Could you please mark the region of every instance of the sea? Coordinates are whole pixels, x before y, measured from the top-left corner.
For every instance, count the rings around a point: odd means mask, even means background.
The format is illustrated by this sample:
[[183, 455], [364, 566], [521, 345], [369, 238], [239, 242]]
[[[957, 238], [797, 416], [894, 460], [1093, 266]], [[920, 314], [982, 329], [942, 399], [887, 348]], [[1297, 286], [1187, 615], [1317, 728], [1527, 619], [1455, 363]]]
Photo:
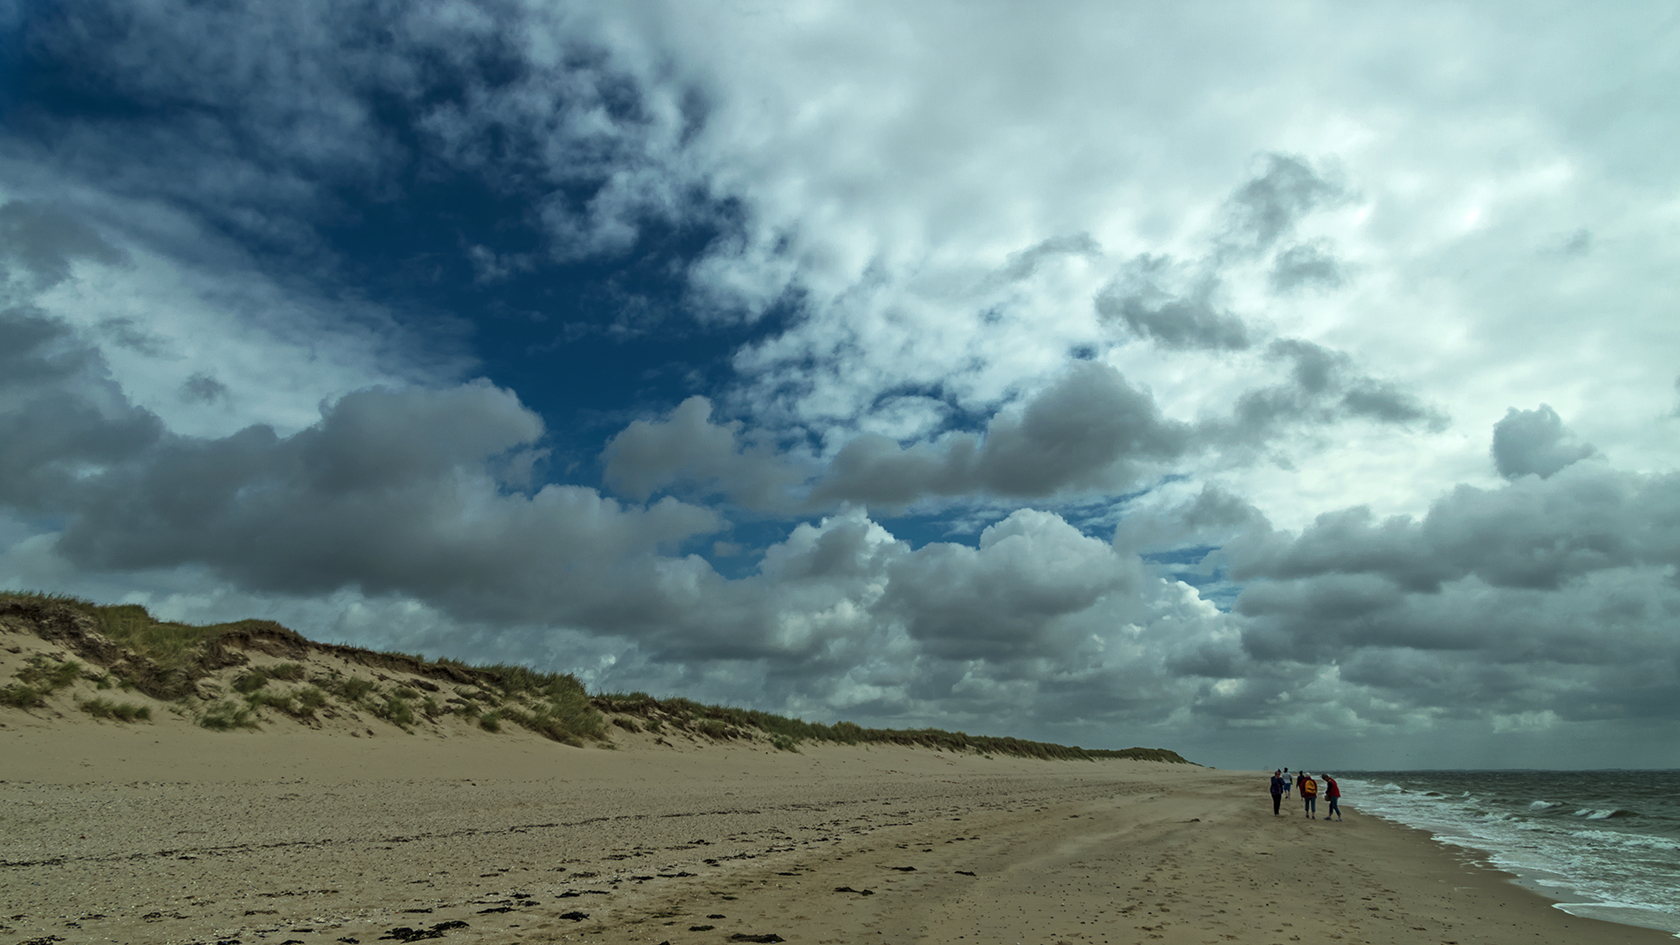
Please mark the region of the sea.
[[1680, 936], [1680, 770], [1625, 770], [1569, 771], [1494, 770], [1490, 771], [1338, 772], [1344, 806], [1430, 832], [1438, 841], [1479, 851], [1494, 865], [1517, 876], [1520, 883], [1557, 902], [1557, 908], [1579, 916], [1665, 930]]

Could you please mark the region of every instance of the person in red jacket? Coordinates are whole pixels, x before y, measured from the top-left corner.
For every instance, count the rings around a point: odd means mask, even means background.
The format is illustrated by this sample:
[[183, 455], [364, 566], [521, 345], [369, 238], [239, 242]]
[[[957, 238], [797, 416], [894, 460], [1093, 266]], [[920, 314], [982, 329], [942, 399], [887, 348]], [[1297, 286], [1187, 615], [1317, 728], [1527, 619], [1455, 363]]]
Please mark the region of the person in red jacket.
[[1328, 774], [1324, 774], [1325, 788], [1325, 794], [1328, 804], [1326, 816], [1327, 821], [1332, 813], [1338, 821], [1343, 820], [1339, 805], [1340, 792], [1338, 783]]

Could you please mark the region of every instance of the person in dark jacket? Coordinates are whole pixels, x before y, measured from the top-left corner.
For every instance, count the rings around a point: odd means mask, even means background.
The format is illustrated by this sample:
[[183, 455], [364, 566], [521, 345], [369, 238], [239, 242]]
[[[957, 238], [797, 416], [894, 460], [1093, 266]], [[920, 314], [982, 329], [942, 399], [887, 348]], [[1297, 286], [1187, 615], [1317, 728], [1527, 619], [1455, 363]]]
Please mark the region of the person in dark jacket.
[[1270, 790], [1274, 807], [1274, 816], [1279, 815], [1281, 803], [1287, 781], [1279, 770], [1275, 770], [1270, 782]]

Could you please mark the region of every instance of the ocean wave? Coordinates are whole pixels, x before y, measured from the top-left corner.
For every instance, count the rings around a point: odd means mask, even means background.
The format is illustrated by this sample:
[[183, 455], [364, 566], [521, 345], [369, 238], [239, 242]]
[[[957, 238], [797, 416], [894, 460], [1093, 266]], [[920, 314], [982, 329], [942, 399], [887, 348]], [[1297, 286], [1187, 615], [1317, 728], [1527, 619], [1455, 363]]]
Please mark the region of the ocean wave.
[[1574, 816], [1581, 817], [1588, 820], [1600, 820], [1624, 817], [1636, 817], [1640, 815], [1636, 812], [1618, 808], [1610, 809], [1601, 809], [1583, 808], [1574, 812]]
[[1594, 917], [1605, 918], [1616, 908], [1642, 909], [1670, 917], [1680, 916], [1680, 885], [1675, 882], [1680, 860], [1680, 778], [1673, 773], [1572, 775], [1552, 772], [1521, 773], [1475, 772], [1408, 777], [1403, 788], [1398, 781], [1344, 782], [1344, 790], [1369, 803], [1367, 812], [1430, 831], [1439, 843], [1483, 851], [1493, 865], [1558, 890], [1572, 890], [1569, 898], [1595, 900], [1604, 909]]
[[1664, 851], [1680, 851], [1680, 841], [1666, 838], [1639, 834], [1633, 834], [1607, 830], [1574, 830], [1569, 834], [1578, 839], [1591, 840], [1624, 847], [1633, 847]]

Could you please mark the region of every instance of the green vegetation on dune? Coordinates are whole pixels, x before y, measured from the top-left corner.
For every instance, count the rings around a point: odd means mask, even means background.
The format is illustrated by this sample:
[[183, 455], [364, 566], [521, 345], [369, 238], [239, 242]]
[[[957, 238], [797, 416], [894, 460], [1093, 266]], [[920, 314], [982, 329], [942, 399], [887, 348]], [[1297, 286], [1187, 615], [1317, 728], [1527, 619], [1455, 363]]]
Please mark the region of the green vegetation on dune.
[[[38, 657], [0, 692], [0, 706], [25, 709], [44, 707], [48, 696], [85, 675], [103, 689], [115, 684], [182, 705], [201, 726], [215, 730], [256, 729], [268, 709], [310, 725], [337, 711], [364, 712], [404, 730], [455, 715], [491, 734], [511, 723], [565, 744], [609, 743], [610, 727], [657, 737], [677, 733], [719, 741], [758, 741], [795, 753], [801, 744], [890, 745], [1048, 760], [1124, 759], [1189, 763], [1167, 749], [1094, 750], [1007, 737], [977, 736], [935, 729], [878, 729], [847, 722], [816, 723], [756, 710], [705, 704], [682, 698], [659, 699], [642, 692], [590, 695], [574, 676], [506, 664], [474, 665], [450, 659], [315, 643], [271, 621], [249, 620], [203, 626], [157, 621], [142, 605], [101, 605], [65, 596], [0, 591], [0, 617], [23, 617], [43, 638], [63, 641], [108, 672], [89, 675], [75, 660], [55, 664]], [[252, 665], [243, 651], [250, 647], [298, 661], [315, 652], [373, 669], [408, 673], [411, 679], [386, 685], [335, 670], [314, 677], [302, 662], [289, 661], [265, 666]], [[96, 717], [127, 721], [149, 718], [149, 710], [95, 699], [79, 706]], [[234, 668], [227, 694], [208, 677]], [[86, 624], [98, 637], [81, 632]]]
[[149, 707], [125, 703], [117, 704], [104, 699], [94, 699], [79, 704], [81, 710], [97, 718], [108, 719], [123, 722], [150, 720], [151, 712]]
[[[779, 749], [793, 751], [803, 742], [849, 745], [892, 745], [987, 755], [1000, 755], [1048, 760], [1080, 760], [1119, 759], [1189, 763], [1175, 752], [1165, 749], [1132, 748], [1120, 750], [1091, 749], [1007, 737], [979, 736], [931, 728], [915, 729], [887, 729], [863, 727], [851, 722], [815, 723], [761, 711], [698, 703], [681, 697], [661, 700], [641, 692], [602, 695], [595, 698], [595, 704], [607, 712], [635, 715], [720, 740], [747, 737], [754, 732], [763, 734]], [[658, 731], [655, 725], [643, 723], [649, 731]]]

